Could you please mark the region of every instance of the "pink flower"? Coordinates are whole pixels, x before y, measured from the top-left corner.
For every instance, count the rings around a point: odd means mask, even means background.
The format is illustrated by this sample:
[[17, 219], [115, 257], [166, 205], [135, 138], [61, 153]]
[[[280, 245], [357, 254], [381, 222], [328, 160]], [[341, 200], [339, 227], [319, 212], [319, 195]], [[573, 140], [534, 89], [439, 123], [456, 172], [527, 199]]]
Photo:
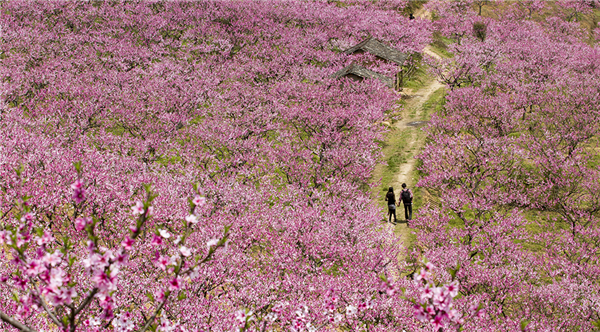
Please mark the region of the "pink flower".
[[16, 242], [17, 247], [20, 247], [30, 240], [31, 236], [30, 234], [26, 234], [24, 235], [21, 233], [17, 233], [17, 237]]
[[71, 189], [74, 190], [79, 190], [83, 188], [83, 182], [79, 179], [72, 183], [71, 185]]
[[210, 249], [212, 247], [217, 245], [219, 241], [218, 239], [212, 239], [208, 241], [207, 244], [208, 249]]
[[240, 324], [244, 324], [253, 314], [253, 312], [252, 311], [248, 311], [244, 309], [240, 310], [238, 310], [235, 314], [235, 318]]
[[354, 306], [350, 305], [346, 307], [346, 315], [348, 316], [352, 316], [356, 314], [357, 312], [357, 308]]
[[171, 237], [171, 235], [167, 230], [159, 229], [159, 233], [163, 238], [167, 239]]
[[75, 202], [77, 204], [81, 203], [84, 199], [85, 200], [84, 190], [82, 189], [83, 190], [74, 191], [72, 198]]
[[27, 213], [25, 214], [21, 217], [21, 221], [24, 222], [29, 222], [33, 221], [34, 217], [35, 216], [31, 213]]
[[165, 300], [165, 293], [162, 291], [158, 291], [154, 292], [153, 296], [156, 301], [161, 302]]
[[166, 266], [169, 265], [170, 261], [169, 257], [165, 256], [160, 256], [156, 259], [155, 263], [160, 269], [164, 271], [166, 270]]
[[197, 206], [203, 206], [206, 202], [206, 198], [202, 196], [196, 195], [193, 200], [192, 202]]
[[427, 262], [425, 266], [425, 269], [428, 271], [430, 271], [434, 269], [436, 267], [432, 264], [434, 263], [428, 262]]
[[83, 325], [87, 327], [88, 326], [95, 327], [100, 325], [101, 323], [102, 322], [98, 319], [94, 317], [91, 317], [83, 321]]
[[330, 321], [331, 322], [335, 324], [337, 324], [341, 322], [343, 318], [344, 317], [340, 314], [339, 313], [335, 314], [332, 318], [331, 316]]
[[53, 254], [46, 253], [42, 260], [43, 262], [52, 266], [56, 266], [56, 265], [60, 264], [60, 263], [62, 259], [61, 259], [63, 255], [60, 251], [55, 251], [55, 253]]
[[62, 286], [64, 282], [68, 282], [68, 279], [66, 274], [63, 270], [59, 268], [55, 268], [50, 271], [50, 278], [49, 287], [53, 289], [57, 289], [57, 288]]
[[44, 245], [45, 245], [53, 241], [54, 239], [54, 238], [50, 232], [44, 232], [43, 236], [37, 240], [37, 244], [41, 246]]
[[131, 207], [132, 213], [134, 215], [140, 215], [144, 213], [144, 206], [142, 202], [141, 201], [137, 201], [135, 205]]
[[394, 295], [396, 290], [394, 286], [390, 283], [387, 283], [386, 286], [386, 293], [388, 296], [392, 296]]
[[27, 279], [18, 277], [19, 276], [15, 276], [13, 279], [14, 282], [16, 286], [22, 289], [25, 289], [25, 287], [27, 284]]
[[455, 323], [460, 324], [462, 323], [461, 315], [460, 314], [457, 310], [453, 309], [451, 309], [451, 310], [447, 312], [448, 318]]
[[442, 308], [443, 309], [448, 306], [450, 301], [449, 296], [449, 292], [445, 289], [441, 287], [437, 287], [433, 289], [433, 303], [434, 305]]
[[424, 322], [428, 320], [424, 310], [422, 306], [417, 304], [415, 304], [413, 308], [414, 308], [414, 314], [417, 319], [422, 322]]
[[191, 251], [187, 247], [183, 246], [181, 248], [180, 246], [180, 251], [183, 256], [185, 257], [189, 257], [191, 255]]
[[194, 215], [189, 215], [185, 217], [185, 220], [189, 223], [196, 224], [198, 222], [198, 218]]
[[278, 316], [276, 313], [272, 312], [265, 316], [265, 320], [272, 323], [273, 322], [275, 322], [277, 320]]
[[426, 287], [420, 289], [421, 293], [421, 295], [420, 297], [422, 302], [429, 298], [432, 298], [433, 296], [433, 292], [429, 285], [424, 286]]
[[115, 270], [111, 270], [111, 274], [110, 276], [100, 270], [96, 272], [92, 278], [92, 280], [99, 289], [103, 292], [108, 292], [116, 290], [117, 286], [117, 281], [116, 274], [118, 273], [118, 269], [113, 269]]
[[134, 240], [129, 237], [126, 238], [126, 239], [121, 242], [123, 243], [121, 243], [125, 250], [131, 250], [132, 248], [133, 243], [134, 245]]
[[372, 304], [370, 300], [366, 299], [368, 300], [366, 300], [362, 302], [358, 305], [358, 309], [362, 311], [363, 310], [370, 309], [372, 308]]
[[419, 274], [417, 274], [414, 278], [415, 282], [418, 282], [422, 280], [427, 280], [430, 278], [431, 274], [425, 269], [421, 269]]
[[425, 310], [426, 313], [432, 316], [435, 314], [435, 310], [433, 306], [429, 305], [431, 306], [427, 306]]
[[180, 243], [182, 239], [181, 235], [180, 235], [173, 241], [175, 245], [179, 245], [177, 244]]
[[473, 315], [474, 315], [478, 317], [481, 317], [485, 312], [483, 308], [481, 309], [479, 309], [480, 305], [479, 304], [475, 304], [471, 306], [470, 306], [469, 310], [472, 316]]
[[444, 316], [442, 314], [438, 313], [438, 316], [437, 314], [432, 322], [433, 325], [436, 330], [441, 328], [444, 327], [443, 320], [444, 320]]
[[172, 291], [176, 291], [180, 289], [181, 287], [181, 280], [178, 276], [177, 278], [174, 278], [169, 281], [169, 290]]
[[158, 246], [163, 244], [163, 241], [161, 237], [155, 234], [153, 234], [153, 239], [152, 237], [151, 245], [156, 245]]
[[459, 287], [459, 283], [458, 280], [456, 280], [454, 281], [448, 285], [446, 287], [451, 297], [453, 297], [453, 298], [457, 296]]
[[127, 253], [126, 253], [119, 251], [115, 259], [115, 263], [117, 263], [117, 266], [124, 264], [127, 258]]
[[75, 227], [77, 231], [81, 231], [85, 229], [86, 226], [92, 222], [92, 219], [90, 218], [77, 218], [75, 221]]
[[63, 287], [60, 292], [59, 295], [62, 301], [66, 304], [72, 304], [73, 301], [71, 300], [76, 297], [77, 297], [77, 292], [72, 288]]
[[39, 261], [33, 260], [35, 261], [31, 261], [27, 266], [26, 273], [30, 276], [35, 276], [41, 273], [46, 270], [45, 266], [44, 265], [39, 263]]
[[73, 193], [72, 198], [77, 204], [81, 203], [85, 198], [85, 190], [83, 187], [83, 183], [82, 181], [78, 179], [72, 184], [71, 185], [72, 190], [73, 188]]
[[108, 281], [109, 279], [107, 275], [102, 271], [97, 271], [92, 278], [92, 281], [96, 283], [98, 285], [105, 285]]

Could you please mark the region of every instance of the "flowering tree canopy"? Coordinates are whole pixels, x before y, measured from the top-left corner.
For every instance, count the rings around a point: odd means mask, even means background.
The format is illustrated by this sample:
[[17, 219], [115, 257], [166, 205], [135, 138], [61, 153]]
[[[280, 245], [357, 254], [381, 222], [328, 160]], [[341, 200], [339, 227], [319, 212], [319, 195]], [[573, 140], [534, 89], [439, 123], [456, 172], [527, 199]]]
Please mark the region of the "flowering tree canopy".
[[[311, 331], [572, 330], [589, 331], [599, 325], [599, 209], [600, 51], [576, 20], [592, 12], [593, 1], [557, 2], [561, 14], [535, 21], [531, 18], [546, 8], [543, 1], [511, 3], [497, 19], [480, 17], [481, 1], [428, 2], [434, 21], [407, 18], [402, 11], [407, 1], [368, 2], [334, 1], [121, 2], [5, 2], [0, 4], [2, 28], [1, 59], [2, 94], [0, 156], [0, 326], [7, 331]], [[405, 53], [421, 52], [435, 28], [451, 41], [452, 59], [426, 59], [433, 73], [449, 88], [445, 106], [427, 126], [428, 143], [420, 155], [422, 176], [419, 186], [436, 195], [439, 203], [420, 208], [413, 224], [418, 240], [405, 248], [380, 222], [381, 212], [368, 194], [385, 129], [384, 125], [400, 96], [373, 79], [360, 82], [332, 79], [331, 74], [355, 61], [388, 76], [401, 69], [370, 54], [345, 55], [342, 51], [371, 36]]]

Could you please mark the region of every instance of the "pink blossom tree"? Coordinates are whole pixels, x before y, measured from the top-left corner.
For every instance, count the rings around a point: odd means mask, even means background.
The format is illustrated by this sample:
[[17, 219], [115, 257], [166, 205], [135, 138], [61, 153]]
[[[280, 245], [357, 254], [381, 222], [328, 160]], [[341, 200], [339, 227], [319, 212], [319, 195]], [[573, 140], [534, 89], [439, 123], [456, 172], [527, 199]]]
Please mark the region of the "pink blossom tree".
[[20, 330], [127, 331], [310, 329], [337, 328], [383, 330], [412, 324], [411, 308], [381, 296], [378, 276], [396, 268], [399, 243], [379, 226], [380, 213], [368, 196], [371, 172], [379, 156], [379, 145], [385, 128], [379, 125], [399, 96], [374, 80], [357, 84], [328, 78], [349, 60], [340, 50], [371, 35], [407, 52], [419, 51], [429, 40], [429, 22], [402, 17], [398, 11], [402, 3], [360, 3], [343, 7], [325, 3], [194, 2], [66, 2], [36, 3], [15, 1], [2, 5], [2, 67], [3, 100], [0, 166], [2, 254], [0, 258], [0, 310], [3, 328]]

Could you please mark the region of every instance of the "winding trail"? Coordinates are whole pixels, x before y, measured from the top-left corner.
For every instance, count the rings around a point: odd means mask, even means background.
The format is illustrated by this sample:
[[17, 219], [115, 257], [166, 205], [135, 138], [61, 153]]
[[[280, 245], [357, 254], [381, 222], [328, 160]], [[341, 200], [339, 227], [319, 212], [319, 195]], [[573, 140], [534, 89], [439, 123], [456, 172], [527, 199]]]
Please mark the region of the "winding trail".
[[[401, 188], [401, 183], [407, 183], [408, 187], [412, 188], [415, 183], [413, 175], [415, 170], [416, 159], [414, 157], [420, 152], [424, 145], [426, 136], [421, 131], [420, 127], [429, 121], [429, 114], [425, 114], [423, 105], [429, 100], [433, 93], [439, 89], [445, 86], [434, 79], [418, 90], [405, 89], [402, 93], [402, 99], [407, 100], [402, 111], [401, 120], [392, 125], [398, 129], [391, 135], [405, 135], [408, 131], [408, 137], [402, 141], [403, 146], [406, 156], [405, 161], [398, 166], [394, 173], [394, 177], [390, 183], [384, 183], [385, 186], [392, 186], [396, 188]], [[409, 243], [409, 235], [411, 231], [404, 220], [404, 209], [402, 205], [397, 208], [397, 215], [399, 222], [396, 224], [386, 223], [386, 231], [390, 233], [390, 236], [398, 237], [403, 244]], [[440, 60], [440, 56], [432, 51], [430, 46], [426, 46], [422, 52]], [[399, 278], [398, 272], [391, 268], [388, 275], [393, 281]], [[383, 174], [382, 169], [388, 165], [379, 164], [376, 168], [374, 174]], [[404, 260], [405, 256], [403, 251], [398, 258], [400, 262]], [[394, 144], [390, 142], [393, 137], [387, 137], [386, 143]], [[382, 200], [382, 197], [374, 197], [375, 200]], [[387, 208], [384, 212], [387, 220]]]
[[[414, 151], [420, 151], [425, 141], [419, 138], [417, 131], [422, 123], [430, 119], [423, 119], [423, 105], [431, 96], [437, 90], [445, 86], [436, 80], [434, 80], [416, 92], [408, 91], [402, 97], [408, 96], [411, 98], [404, 108], [401, 121], [395, 123], [395, 127], [404, 130], [410, 130], [411, 134], [411, 138], [407, 143], [407, 149]], [[413, 172], [416, 158], [409, 158], [408, 161], [401, 165], [396, 173], [395, 180], [389, 185], [399, 188], [402, 183], [407, 183], [411, 184], [412, 180], [410, 176]], [[429, 46], [424, 48], [424, 53], [436, 58], [441, 58], [436, 53], [432, 52]]]

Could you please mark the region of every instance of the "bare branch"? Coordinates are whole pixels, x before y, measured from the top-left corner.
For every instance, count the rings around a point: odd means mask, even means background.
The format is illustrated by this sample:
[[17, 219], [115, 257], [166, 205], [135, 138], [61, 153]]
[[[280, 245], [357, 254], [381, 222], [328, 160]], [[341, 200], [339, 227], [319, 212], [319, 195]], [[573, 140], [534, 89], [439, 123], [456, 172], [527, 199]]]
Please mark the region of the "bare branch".
[[36, 330], [29, 327], [11, 317], [0, 311], [0, 319], [10, 325], [18, 329], [23, 332], [37, 332]]

